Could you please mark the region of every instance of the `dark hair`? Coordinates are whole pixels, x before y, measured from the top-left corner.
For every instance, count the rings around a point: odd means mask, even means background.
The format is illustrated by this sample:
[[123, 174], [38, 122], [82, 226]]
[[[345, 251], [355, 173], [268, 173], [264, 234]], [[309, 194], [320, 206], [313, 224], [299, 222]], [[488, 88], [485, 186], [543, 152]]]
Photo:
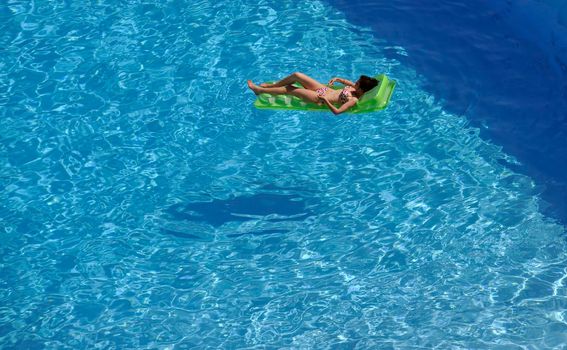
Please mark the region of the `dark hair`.
[[374, 78], [369, 77], [365, 75], [361, 75], [358, 81], [360, 89], [361, 89], [365, 92], [369, 91], [378, 85], [378, 80]]

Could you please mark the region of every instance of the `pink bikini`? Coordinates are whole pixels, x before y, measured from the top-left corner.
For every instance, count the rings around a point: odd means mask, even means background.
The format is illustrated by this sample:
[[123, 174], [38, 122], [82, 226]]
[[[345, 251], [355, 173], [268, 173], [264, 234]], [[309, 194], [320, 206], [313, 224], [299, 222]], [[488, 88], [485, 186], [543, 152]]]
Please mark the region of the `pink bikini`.
[[[339, 102], [342, 104], [348, 102], [349, 98], [352, 97], [352, 92], [346, 89], [348, 88], [346, 87], [341, 90], [341, 91], [339, 95]], [[317, 88], [316, 92], [319, 97], [325, 95], [326, 93], [329, 89], [328, 87]]]
[[330, 88], [324, 87], [322, 88], [318, 88], [316, 91], [317, 95], [320, 97], [324, 95], [329, 89]]
[[348, 102], [349, 98], [352, 97], [352, 93], [351, 91], [347, 91], [347, 89], [346, 87], [342, 89], [339, 95], [339, 102], [342, 104]]

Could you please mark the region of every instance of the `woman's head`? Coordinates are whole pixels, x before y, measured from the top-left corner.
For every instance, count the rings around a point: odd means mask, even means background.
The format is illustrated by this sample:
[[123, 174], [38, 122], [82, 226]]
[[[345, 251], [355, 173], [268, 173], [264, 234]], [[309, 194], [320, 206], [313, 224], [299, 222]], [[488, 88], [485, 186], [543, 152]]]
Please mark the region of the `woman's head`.
[[358, 81], [356, 82], [358, 86], [362, 91], [364, 93], [369, 91], [378, 85], [378, 80], [374, 78], [369, 77], [365, 75], [361, 75]]

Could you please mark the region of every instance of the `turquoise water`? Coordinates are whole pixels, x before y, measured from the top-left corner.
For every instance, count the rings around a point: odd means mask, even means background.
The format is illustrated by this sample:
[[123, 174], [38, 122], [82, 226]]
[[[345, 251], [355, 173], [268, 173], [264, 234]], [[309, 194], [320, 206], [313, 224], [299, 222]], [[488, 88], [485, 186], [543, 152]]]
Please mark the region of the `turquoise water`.
[[[464, 116], [452, 114], [424, 87], [425, 78], [395, 58], [407, 54], [404, 48], [382, 40], [377, 32], [349, 23], [341, 12], [321, 2], [283, 1], [182, 2], [102, 1], [79, 5], [67, 2], [11, 2], [0, 6], [0, 186], [0, 225], [3, 229], [0, 259], [0, 347], [9, 349], [76, 348], [156, 349], [257, 348], [558, 348], [567, 341], [567, 273], [565, 228], [541, 213], [538, 186], [528, 177], [510, 170], [517, 160], [483, 138]], [[335, 117], [328, 113], [255, 111], [245, 80], [266, 81], [299, 70], [324, 81], [335, 75], [354, 78], [359, 74], [386, 73], [399, 83], [390, 106], [383, 113]]]

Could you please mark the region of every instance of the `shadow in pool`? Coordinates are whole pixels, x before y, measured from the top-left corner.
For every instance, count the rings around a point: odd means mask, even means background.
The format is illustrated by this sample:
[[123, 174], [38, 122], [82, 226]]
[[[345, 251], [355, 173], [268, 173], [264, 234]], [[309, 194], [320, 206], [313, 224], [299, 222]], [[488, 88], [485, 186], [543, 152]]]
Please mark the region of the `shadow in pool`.
[[[304, 198], [295, 194], [283, 194], [261, 193], [256, 195], [237, 197], [222, 200], [218, 199], [205, 202], [194, 202], [186, 204], [177, 204], [170, 207], [167, 212], [171, 219], [183, 222], [187, 221], [207, 224], [217, 228], [229, 222], [242, 222], [252, 220], [261, 220], [272, 223], [303, 220], [312, 214], [306, 207]], [[271, 228], [247, 233], [235, 233], [227, 236], [236, 237], [247, 234], [258, 235], [284, 233], [288, 230], [277, 228]], [[183, 238], [198, 239], [203, 238], [193, 233], [186, 233], [179, 230], [163, 229], [164, 233]]]

